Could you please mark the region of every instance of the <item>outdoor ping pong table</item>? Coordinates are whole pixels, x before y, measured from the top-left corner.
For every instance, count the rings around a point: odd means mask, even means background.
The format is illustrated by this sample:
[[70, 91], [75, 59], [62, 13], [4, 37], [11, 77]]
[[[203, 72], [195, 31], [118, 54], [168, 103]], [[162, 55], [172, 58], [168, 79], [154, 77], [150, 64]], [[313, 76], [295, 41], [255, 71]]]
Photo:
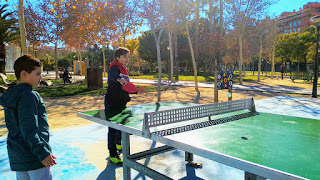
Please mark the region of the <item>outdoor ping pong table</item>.
[[[131, 109], [131, 115], [125, 124], [120, 124], [105, 120], [104, 110], [100, 110], [83, 112], [79, 112], [78, 116], [122, 131], [123, 160], [123, 175], [124, 179], [131, 179], [130, 167], [154, 179], [170, 179], [170, 178], [137, 162], [139, 160], [157, 154], [163, 153], [176, 148], [186, 152], [186, 158], [191, 158], [193, 154], [245, 171], [245, 179], [320, 179], [320, 133], [318, 129], [320, 126], [320, 121], [311, 119], [257, 112], [255, 111], [254, 100], [248, 99], [203, 105], [173, 101], [130, 106], [126, 108]], [[166, 145], [135, 154], [130, 154], [130, 135], [140, 136]]]

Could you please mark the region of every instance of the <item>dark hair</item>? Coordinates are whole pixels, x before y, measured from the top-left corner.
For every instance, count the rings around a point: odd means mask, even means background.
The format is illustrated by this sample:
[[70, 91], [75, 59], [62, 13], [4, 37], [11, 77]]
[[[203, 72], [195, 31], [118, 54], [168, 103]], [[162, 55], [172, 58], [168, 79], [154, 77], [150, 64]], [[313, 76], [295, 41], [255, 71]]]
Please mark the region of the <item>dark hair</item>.
[[120, 58], [121, 55], [125, 55], [131, 51], [124, 47], [120, 47], [116, 49], [115, 52], [115, 61], [117, 56], [118, 57]]
[[20, 74], [23, 70], [27, 72], [27, 73], [31, 73], [35, 68], [36, 67], [42, 67], [42, 64], [40, 60], [30, 55], [23, 55], [16, 60], [14, 64], [14, 69], [17, 80], [21, 79], [20, 78]]

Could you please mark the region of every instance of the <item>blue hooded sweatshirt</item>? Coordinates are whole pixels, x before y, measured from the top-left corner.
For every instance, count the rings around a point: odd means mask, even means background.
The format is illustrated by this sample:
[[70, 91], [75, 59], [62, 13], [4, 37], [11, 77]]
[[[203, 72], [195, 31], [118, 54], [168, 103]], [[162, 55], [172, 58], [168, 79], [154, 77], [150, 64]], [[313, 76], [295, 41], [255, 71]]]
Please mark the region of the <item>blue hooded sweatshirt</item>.
[[49, 129], [44, 102], [38, 93], [32, 90], [31, 86], [27, 84], [18, 84], [8, 89], [0, 98], [0, 105], [4, 106], [5, 114], [5, 120], [8, 131], [7, 146], [11, 170], [16, 171], [26, 171], [38, 169], [44, 167], [41, 161], [51, 154], [51, 148], [49, 144]]

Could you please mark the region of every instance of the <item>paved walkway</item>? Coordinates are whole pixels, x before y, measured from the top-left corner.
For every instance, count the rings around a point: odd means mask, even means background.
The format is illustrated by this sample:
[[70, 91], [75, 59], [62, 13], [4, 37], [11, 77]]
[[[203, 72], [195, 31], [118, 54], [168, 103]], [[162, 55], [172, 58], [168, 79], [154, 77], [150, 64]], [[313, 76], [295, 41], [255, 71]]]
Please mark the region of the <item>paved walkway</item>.
[[[261, 85], [262, 86], [253, 86], [245, 85], [233, 84], [233, 89], [238, 90], [256, 91], [267, 92], [285, 93], [290, 94], [296, 94], [311, 95], [312, 93], [312, 89], [303, 88], [291, 87], [283, 86], [281, 87], [277, 86], [277, 87]], [[172, 82], [170, 81], [162, 81], [161, 83], [162, 85], [181, 86], [191, 86], [191, 87], [195, 86], [195, 82], [185, 81]], [[157, 80], [137, 79], [130, 79], [131, 82], [136, 83], [154, 84], [158, 84]], [[197, 84], [199, 87], [214, 88], [214, 83], [203, 83], [201, 82]], [[320, 92], [318, 92], [318, 95], [320, 95]]]
[[[285, 93], [290, 94], [294, 94], [311, 95], [312, 93], [312, 89], [304, 88], [293, 87], [283, 86], [275, 86], [277, 87], [263, 85], [259, 85], [255, 86], [245, 85], [233, 84], [233, 89], [238, 90], [255, 91], [266, 92]], [[173, 82], [166, 80], [162, 80], [160, 85], [179, 86], [187, 86], [191, 87], [195, 86], [195, 83], [191, 81], [181, 81]], [[158, 84], [158, 80], [145, 79], [137, 79], [131, 78], [130, 81], [134, 83], [151, 84], [157, 85]], [[198, 85], [199, 87], [210, 88], [214, 88], [214, 83], [210, 82], [204, 83], [199, 81]], [[54, 78], [55, 76], [54, 72], [50, 71], [48, 75], [45, 71], [43, 74], [43, 77], [49, 77]], [[84, 80], [84, 76], [80, 76], [76, 75], [72, 77], [77, 80]], [[107, 77], [106, 79], [104, 76], [103, 81], [107, 81]], [[317, 93], [320, 95], [320, 89], [318, 88], [319, 89]]]

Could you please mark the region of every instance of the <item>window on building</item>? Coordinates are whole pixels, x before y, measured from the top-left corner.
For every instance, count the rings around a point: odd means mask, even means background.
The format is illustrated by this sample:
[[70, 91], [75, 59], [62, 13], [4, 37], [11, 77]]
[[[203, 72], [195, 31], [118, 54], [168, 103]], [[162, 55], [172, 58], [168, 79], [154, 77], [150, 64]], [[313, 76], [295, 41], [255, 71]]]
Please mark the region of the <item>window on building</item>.
[[296, 32], [296, 29], [293, 29], [293, 32]]
[[293, 31], [290, 29], [289, 32], [290, 33]]
[[287, 34], [288, 32], [288, 30], [284, 30], [284, 34]]
[[290, 22], [290, 27], [292, 27], [292, 22]]
[[298, 28], [298, 32], [300, 32], [300, 28]]
[[298, 26], [302, 25], [301, 24], [301, 20], [298, 20]]
[[296, 25], [296, 21], [294, 21], [294, 28]]

